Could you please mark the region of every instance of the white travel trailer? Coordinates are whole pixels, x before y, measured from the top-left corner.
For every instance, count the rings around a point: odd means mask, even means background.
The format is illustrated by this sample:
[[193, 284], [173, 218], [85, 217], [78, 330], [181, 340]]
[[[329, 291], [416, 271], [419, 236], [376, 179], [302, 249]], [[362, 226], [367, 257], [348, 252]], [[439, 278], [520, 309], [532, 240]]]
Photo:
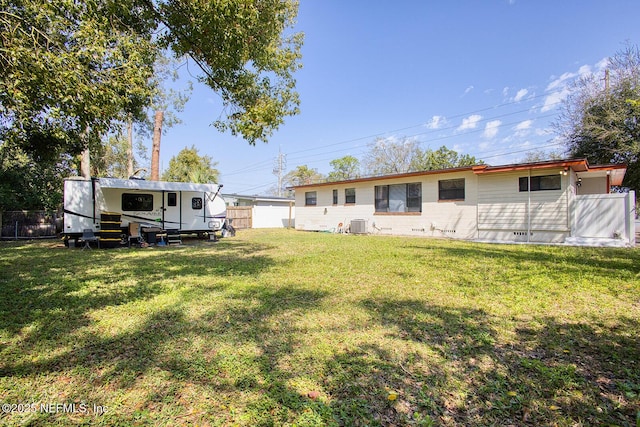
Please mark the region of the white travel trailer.
[[[66, 242], [69, 238], [77, 239], [82, 236], [84, 230], [90, 229], [95, 233], [113, 233], [113, 216], [117, 217], [120, 223], [115, 229], [125, 234], [129, 233], [129, 224], [134, 223], [144, 227], [151, 227], [176, 234], [196, 233], [213, 235], [224, 227], [226, 216], [226, 205], [220, 193], [222, 185], [155, 181], [132, 179], [96, 178], [91, 179], [69, 178], [64, 181], [64, 216], [63, 233]], [[105, 225], [105, 214], [111, 215], [109, 227]]]

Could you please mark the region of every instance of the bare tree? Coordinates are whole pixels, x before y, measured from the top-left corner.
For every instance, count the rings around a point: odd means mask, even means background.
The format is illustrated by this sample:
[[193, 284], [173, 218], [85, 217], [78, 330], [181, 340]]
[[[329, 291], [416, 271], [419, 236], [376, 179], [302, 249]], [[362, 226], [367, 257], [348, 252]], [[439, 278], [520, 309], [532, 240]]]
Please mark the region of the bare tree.
[[369, 144], [369, 150], [365, 156], [364, 165], [367, 174], [372, 175], [378, 175], [404, 173], [411, 171], [412, 161], [416, 154], [418, 149], [417, 141], [404, 137], [399, 139], [391, 137], [392, 138], [377, 138], [373, 143]]

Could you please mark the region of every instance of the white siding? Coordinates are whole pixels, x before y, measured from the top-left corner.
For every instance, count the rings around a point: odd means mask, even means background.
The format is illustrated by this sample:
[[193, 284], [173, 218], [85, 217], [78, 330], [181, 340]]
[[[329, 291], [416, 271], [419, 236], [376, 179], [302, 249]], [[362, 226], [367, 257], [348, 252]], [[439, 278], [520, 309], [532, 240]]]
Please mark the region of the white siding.
[[[459, 238], [475, 238], [477, 234], [476, 221], [477, 179], [472, 171], [383, 180], [320, 186], [312, 188], [301, 188], [296, 191], [296, 228], [301, 230], [328, 231], [337, 231], [340, 224], [347, 227], [354, 218], [367, 220], [368, 232], [382, 234], [431, 236]], [[418, 183], [422, 184], [422, 212], [408, 213], [375, 213], [375, 186], [411, 183]], [[465, 200], [438, 202], [438, 180], [465, 178]], [[356, 188], [356, 203], [352, 205], [345, 205], [345, 188]], [[317, 206], [305, 206], [305, 193], [309, 191], [317, 191]], [[333, 205], [333, 190], [338, 190], [338, 203]]]
[[[511, 173], [483, 175], [479, 175], [478, 208], [478, 227], [481, 232], [481, 238], [498, 237], [502, 240], [526, 240], [527, 233], [530, 233], [529, 239], [535, 241], [561, 241], [569, 231], [569, 205], [571, 191], [568, 186], [569, 176], [561, 175], [561, 190], [530, 191], [519, 191], [519, 177], [528, 177], [528, 171]], [[532, 176], [550, 175], [561, 172], [558, 170], [533, 173]]]
[[[571, 237], [576, 215], [576, 191], [606, 192], [606, 176], [588, 177], [581, 171], [582, 188], [577, 187], [577, 174], [565, 166], [546, 169], [529, 169], [483, 173], [481, 169], [477, 169], [478, 175], [472, 171], [443, 171], [439, 173], [398, 177], [383, 177], [379, 179], [348, 183], [323, 184], [296, 189], [296, 230], [337, 231], [342, 227], [348, 227], [353, 219], [366, 220], [368, 233], [442, 237], [512, 242], [532, 242], [563, 243], [567, 237]], [[420, 182], [422, 193], [421, 212], [375, 212], [375, 187], [379, 185], [406, 184]], [[527, 178], [530, 173], [532, 177], [553, 175], [560, 177], [560, 190], [520, 191], [519, 178]], [[439, 201], [439, 180], [465, 179], [465, 200]], [[345, 188], [356, 188], [356, 204], [345, 205]], [[317, 206], [305, 206], [305, 193], [311, 191], [317, 192]], [[598, 206], [588, 209], [590, 215], [602, 215], [602, 208]], [[614, 231], [608, 230], [604, 234], [619, 234], [620, 222], [616, 220]], [[333, 204], [333, 189], [338, 191], [338, 202]], [[602, 223], [593, 225], [599, 232], [606, 227]], [[621, 208], [616, 206], [615, 215], [620, 215]], [[555, 181], [543, 180], [547, 185]], [[402, 195], [399, 188], [394, 194]], [[631, 212], [622, 216], [631, 217]], [[625, 229], [634, 228], [625, 224]]]

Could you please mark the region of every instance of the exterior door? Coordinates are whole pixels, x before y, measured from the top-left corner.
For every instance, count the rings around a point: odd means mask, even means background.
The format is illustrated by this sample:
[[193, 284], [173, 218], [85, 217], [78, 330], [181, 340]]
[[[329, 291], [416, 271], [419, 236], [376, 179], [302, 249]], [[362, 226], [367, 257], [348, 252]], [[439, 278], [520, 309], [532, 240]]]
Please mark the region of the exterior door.
[[163, 228], [167, 230], [174, 230], [183, 228], [180, 223], [181, 221], [180, 192], [164, 192], [163, 208], [164, 208], [163, 224]]

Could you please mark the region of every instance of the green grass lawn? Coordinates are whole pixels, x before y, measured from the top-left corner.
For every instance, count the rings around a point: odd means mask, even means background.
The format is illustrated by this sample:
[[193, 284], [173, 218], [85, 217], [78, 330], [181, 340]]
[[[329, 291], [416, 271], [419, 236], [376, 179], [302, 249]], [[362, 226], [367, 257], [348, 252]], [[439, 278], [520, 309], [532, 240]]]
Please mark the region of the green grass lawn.
[[443, 240], [278, 231], [249, 230], [215, 244], [207, 242], [170, 248], [80, 251], [65, 248], [57, 242], [0, 243], [0, 381], [1, 425], [151, 425], [248, 426], [481, 425], [636, 426], [640, 402], [640, 249], [577, 248], [550, 246], [495, 245]]

